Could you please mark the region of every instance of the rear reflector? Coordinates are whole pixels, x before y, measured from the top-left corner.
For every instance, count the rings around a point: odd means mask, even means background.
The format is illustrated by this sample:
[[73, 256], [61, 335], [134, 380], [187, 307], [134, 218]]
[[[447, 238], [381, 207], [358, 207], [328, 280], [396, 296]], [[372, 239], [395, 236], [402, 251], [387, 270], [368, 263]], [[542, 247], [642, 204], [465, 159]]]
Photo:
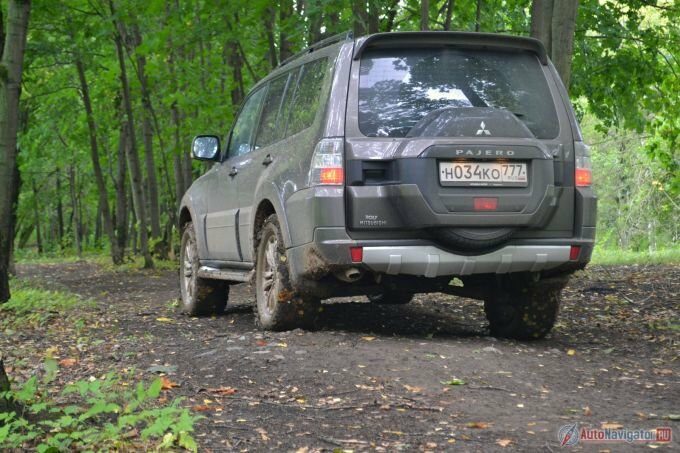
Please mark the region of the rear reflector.
[[359, 263], [363, 261], [363, 247], [350, 247], [351, 261], [354, 263]]
[[581, 250], [581, 246], [571, 246], [570, 253], [570, 258], [569, 256], [570, 261], [576, 261], [579, 257]]
[[343, 168], [320, 168], [319, 178], [320, 184], [327, 185], [339, 185], [343, 183], [344, 179], [344, 172]]
[[578, 187], [587, 187], [592, 185], [592, 173], [590, 169], [586, 168], [575, 168], [575, 185]]
[[498, 202], [498, 198], [474, 198], [474, 211], [493, 211], [497, 209]]

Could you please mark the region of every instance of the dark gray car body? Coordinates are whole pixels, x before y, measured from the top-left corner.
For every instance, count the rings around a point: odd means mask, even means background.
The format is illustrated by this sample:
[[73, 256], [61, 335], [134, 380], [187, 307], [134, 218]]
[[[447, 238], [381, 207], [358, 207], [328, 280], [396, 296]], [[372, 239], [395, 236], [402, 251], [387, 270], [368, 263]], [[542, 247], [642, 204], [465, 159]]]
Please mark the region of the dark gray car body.
[[[450, 276], [482, 276], [518, 272], [533, 272], [545, 275], [567, 274], [588, 264], [595, 238], [596, 200], [591, 187], [574, 187], [574, 147], [583, 141], [566, 92], [555, 69], [538, 40], [477, 33], [419, 32], [382, 34], [338, 41], [313, 50], [276, 69], [252, 89], [251, 94], [281, 76], [321, 57], [329, 60], [321, 91], [321, 104], [311, 126], [282, 140], [238, 156], [222, 155], [212, 168], [192, 185], [180, 203], [180, 224], [193, 221], [203, 275], [236, 281], [247, 281], [253, 268], [257, 235], [264, 219], [274, 212], [278, 216], [287, 253], [294, 290], [327, 296], [361, 291], [347, 287], [375, 284], [383, 276], [410, 284], [416, 279], [427, 290], [428, 281], [450, 280]], [[552, 97], [560, 132], [552, 139], [486, 136], [472, 137], [366, 137], [359, 128], [359, 65], [362, 53], [371, 48], [396, 48], [416, 45], [480, 48], [532, 53], [539, 61]], [[501, 158], [529, 163], [531, 186], [520, 188], [483, 189], [500, 200], [498, 212], [473, 212], [466, 208], [479, 190], [474, 188], [442, 186], [436, 178], [437, 162], [463, 156], [481, 161]], [[477, 252], [453, 250], [434, 238], [430, 231], [440, 227], [477, 228], [513, 228], [513, 234], [502, 245]], [[310, 186], [310, 163], [316, 144], [323, 138], [341, 138], [344, 142], [345, 185]], [[349, 286], [332, 277], [351, 267], [375, 278]], [[363, 247], [363, 262], [352, 262], [350, 247]], [[376, 167], [385, 181], [368, 181], [364, 176]], [[573, 246], [581, 247], [577, 257], [569, 254]]]

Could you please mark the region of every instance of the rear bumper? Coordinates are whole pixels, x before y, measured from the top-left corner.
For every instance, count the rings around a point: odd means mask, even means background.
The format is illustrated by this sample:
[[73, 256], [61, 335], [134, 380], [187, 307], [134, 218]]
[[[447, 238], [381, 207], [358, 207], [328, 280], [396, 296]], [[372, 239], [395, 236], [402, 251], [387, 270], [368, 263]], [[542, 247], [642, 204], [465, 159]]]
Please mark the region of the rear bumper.
[[[592, 238], [530, 239], [515, 240], [496, 250], [481, 254], [459, 254], [445, 250], [431, 241], [422, 239], [406, 240], [385, 239], [381, 240], [355, 240], [349, 237], [345, 228], [316, 228], [312, 242], [287, 249], [292, 278], [296, 281], [303, 279], [317, 280], [335, 271], [353, 267], [357, 267], [380, 274], [422, 276], [432, 278], [442, 276], [458, 276], [478, 274], [497, 274], [517, 272], [542, 272], [546, 274], [568, 273], [584, 267], [589, 262], [594, 242]], [[360, 263], [352, 262], [349, 247], [363, 247], [363, 259]], [[570, 259], [571, 246], [580, 246], [580, 253], [575, 261]]]
[[495, 251], [481, 255], [467, 256], [451, 253], [434, 246], [364, 247], [363, 252], [363, 264], [373, 271], [390, 275], [406, 275], [423, 276], [432, 278], [442, 276], [458, 276], [495, 273], [500, 274], [515, 272], [537, 272], [555, 268], [570, 261], [570, 246], [551, 246], [509, 245]]

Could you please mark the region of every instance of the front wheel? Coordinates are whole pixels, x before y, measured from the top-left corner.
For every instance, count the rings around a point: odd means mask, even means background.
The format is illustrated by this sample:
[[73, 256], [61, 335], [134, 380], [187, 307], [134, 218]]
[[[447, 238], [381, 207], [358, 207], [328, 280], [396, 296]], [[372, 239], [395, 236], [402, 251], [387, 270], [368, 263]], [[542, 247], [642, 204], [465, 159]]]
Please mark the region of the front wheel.
[[513, 281], [508, 278], [500, 281], [484, 300], [484, 309], [490, 325], [491, 334], [497, 337], [524, 340], [534, 340], [543, 338], [552, 330], [558, 314], [561, 301], [561, 292], [564, 284], [545, 284], [539, 283], [533, 284], [522, 278], [518, 278]]
[[255, 279], [258, 323], [263, 329], [280, 331], [298, 328], [313, 328], [320, 309], [320, 301], [315, 299], [305, 299], [295, 294], [291, 287], [289, 269], [283, 239], [281, 234], [277, 216], [273, 214], [267, 218], [259, 234], [256, 258], [256, 274]]
[[194, 228], [192, 223], [188, 223], [183, 230], [180, 253], [180, 280], [181, 308], [184, 313], [193, 316], [216, 314], [222, 313], [226, 306], [228, 297], [229, 287], [225, 281], [206, 279], [198, 277], [199, 261]]

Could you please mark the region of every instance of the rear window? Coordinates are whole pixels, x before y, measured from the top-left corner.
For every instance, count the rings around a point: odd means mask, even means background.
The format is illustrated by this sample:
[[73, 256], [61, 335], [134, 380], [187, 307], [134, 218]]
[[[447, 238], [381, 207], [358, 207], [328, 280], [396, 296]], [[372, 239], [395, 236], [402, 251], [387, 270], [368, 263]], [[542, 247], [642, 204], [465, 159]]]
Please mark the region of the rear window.
[[364, 135], [374, 137], [405, 137], [428, 113], [445, 108], [488, 108], [506, 110], [513, 113], [537, 138], [544, 139], [555, 138], [559, 132], [559, 125], [551, 95], [537, 57], [527, 52], [503, 52], [472, 49], [428, 48], [408, 49], [368, 49], [361, 59], [359, 90], [359, 128]]

